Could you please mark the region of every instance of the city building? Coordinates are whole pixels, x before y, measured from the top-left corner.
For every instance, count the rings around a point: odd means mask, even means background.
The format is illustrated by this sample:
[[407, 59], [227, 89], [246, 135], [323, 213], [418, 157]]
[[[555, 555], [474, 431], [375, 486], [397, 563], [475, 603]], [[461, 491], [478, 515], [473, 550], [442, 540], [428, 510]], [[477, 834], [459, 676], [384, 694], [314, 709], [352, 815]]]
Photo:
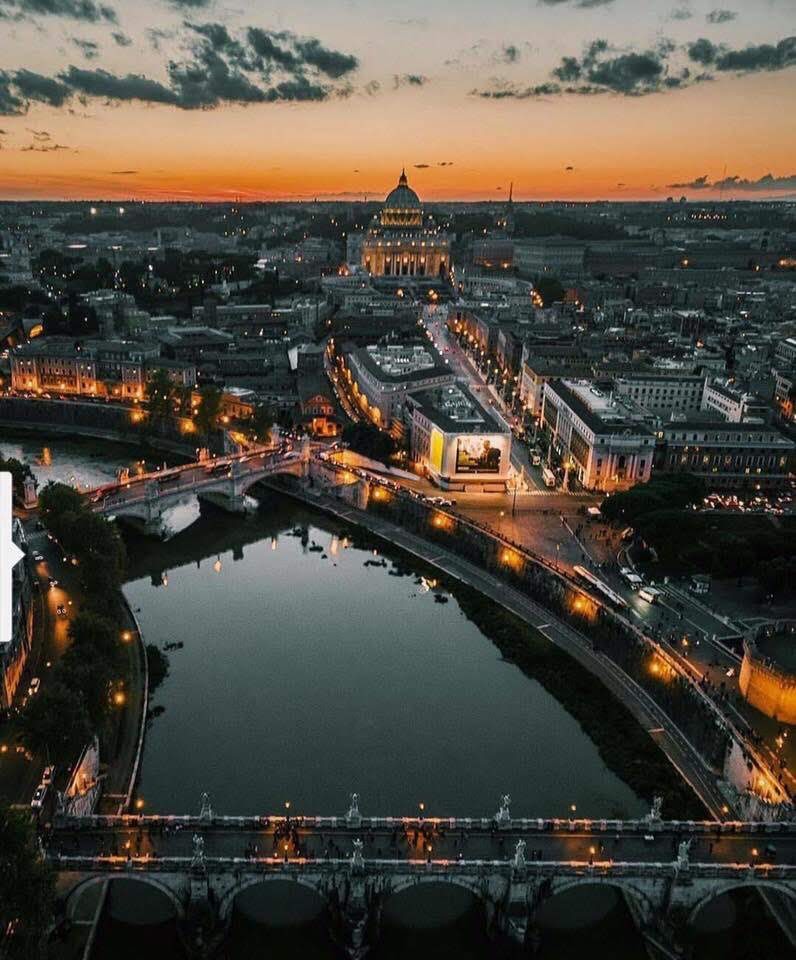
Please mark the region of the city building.
[[744, 640], [744, 654], [739, 677], [739, 687], [746, 700], [764, 714], [784, 724], [796, 724], [796, 623], [766, 624], [750, 633]]
[[504, 490], [511, 470], [511, 432], [508, 426], [492, 412], [486, 409], [474, 395], [457, 382], [420, 391], [406, 398], [411, 419], [410, 458], [434, 483], [447, 490]]
[[404, 407], [407, 395], [414, 392], [451, 383], [455, 377], [431, 344], [381, 343], [357, 349], [343, 348], [343, 370], [352, 394], [360, 408], [375, 425], [401, 435], [404, 428]]
[[521, 277], [536, 278], [547, 275], [559, 277], [579, 277], [584, 273], [586, 246], [582, 243], [566, 238], [553, 237], [529, 240], [515, 240], [513, 264]]
[[628, 398], [650, 412], [666, 418], [673, 413], [693, 414], [701, 410], [705, 385], [705, 377], [680, 373], [670, 373], [652, 371], [648, 373], [639, 373], [618, 377], [614, 381], [615, 396]]
[[10, 356], [12, 391], [19, 393], [33, 393], [140, 400], [145, 397], [147, 383], [157, 369], [163, 370], [177, 386], [188, 389], [196, 385], [196, 368], [194, 364], [161, 358], [159, 344], [119, 340], [90, 340], [82, 342], [66, 338], [42, 337], [13, 349]]
[[776, 427], [754, 423], [732, 423], [725, 421], [693, 421], [664, 423], [658, 430], [655, 463], [655, 472], [687, 472], [703, 478], [709, 490], [725, 490], [744, 491], [783, 488], [788, 486], [792, 476], [796, 444]]
[[655, 449], [655, 435], [646, 422], [647, 416], [637, 407], [599, 388], [590, 380], [553, 379], [547, 382], [544, 389], [542, 416], [544, 426], [549, 432], [552, 445], [561, 458], [564, 465], [584, 489], [611, 492], [627, 489], [650, 479]]
[[450, 238], [440, 231], [430, 218], [425, 218], [420, 199], [408, 184], [406, 174], [403, 170], [397, 185], [386, 198], [380, 214], [376, 216], [361, 245], [361, 264], [374, 277], [405, 277], [438, 279], [450, 270]]
[[705, 383], [702, 406], [703, 410], [717, 414], [725, 420], [732, 423], [749, 422], [764, 422], [769, 418], [771, 411], [769, 405], [758, 396], [738, 389], [726, 381], [714, 380]]

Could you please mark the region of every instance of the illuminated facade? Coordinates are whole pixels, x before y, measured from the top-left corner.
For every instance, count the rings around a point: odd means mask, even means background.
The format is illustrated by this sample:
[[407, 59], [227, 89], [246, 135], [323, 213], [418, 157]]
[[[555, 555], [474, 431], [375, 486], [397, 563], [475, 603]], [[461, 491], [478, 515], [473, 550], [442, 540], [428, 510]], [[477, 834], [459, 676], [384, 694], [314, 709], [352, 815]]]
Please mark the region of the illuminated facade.
[[408, 185], [406, 174], [402, 171], [398, 184], [387, 197], [381, 211], [364, 237], [361, 248], [361, 265], [374, 277], [406, 277], [435, 279], [447, 273], [450, 267], [450, 241], [447, 234], [441, 233], [430, 218], [425, 218], [420, 200], [417, 195]]
[[410, 457], [442, 489], [459, 490], [505, 491], [511, 467], [511, 434], [509, 428], [465, 389], [454, 383], [444, 386], [422, 391], [407, 398], [407, 405], [411, 413]]
[[744, 641], [744, 655], [739, 677], [739, 687], [746, 700], [764, 714], [786, 724], [796, 724], [796, 627], [791, 623], [771, 633], [762, 630], [757, 637]]

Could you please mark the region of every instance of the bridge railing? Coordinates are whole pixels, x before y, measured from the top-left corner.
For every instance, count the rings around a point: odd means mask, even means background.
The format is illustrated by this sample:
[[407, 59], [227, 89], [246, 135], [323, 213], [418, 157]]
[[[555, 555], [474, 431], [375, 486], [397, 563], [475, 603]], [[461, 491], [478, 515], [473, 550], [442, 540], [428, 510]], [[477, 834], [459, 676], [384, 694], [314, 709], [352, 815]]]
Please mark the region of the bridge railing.
[[260, 831], [289, 824], [301, 830], [342, 831], [355, 834], [377, 830], [416, 829], [427, 827], [449, 831], [514, 833], [579, 833], [643, 835], [654, 833], [693, 835], [739, 834], [796, 835], [796, 821], [731, 821], [621, 820], [574, 818], [514, 818], [498, 824], [494, 818], [388, 817], [362, 817], [355, 823], [342, 816], [265, 815], [261, 816], [217, 816], [132, 814], [96, 815], [55, 819], [56, 832], [75, 832], [105, 829], [129, 829], [152, 826], [202, 830], [241, 830]]
[[[406, 875], [450, 874], [480, 876], [491, 873], [521, 873], [525, 876], [583, 876], [592, 877], [611, 876], [656, 877], [680, 874], [693, 878], [736, 880], [740, 878], [753, 877], [757, 880], [771, 880], [796, 881], [796, 866], [783, 864], [717, 863], [691, 862], [687, 868], [679, 868], [675, 862], [659, 861], [596, 861], [592, 863], [577, 860], [547, 861], [531, 861], [521, 868], [516, 868], [511, 860], [417, 859], [406, 860], [366, 859], [356, 869], [349, 858], [218, 857], [204, 856], [203, 865], [208, 872], [254, 872], [268, 874], [297, 874], [311, 870], [331, 873], [343, 871]], [[130, 856], [109, 856], [97, 857], [48, 854], [48, 860], [61, 872], [95, 873], [100, 872], [138, 872], [189, 873], [197, 867], [192, 857]]]

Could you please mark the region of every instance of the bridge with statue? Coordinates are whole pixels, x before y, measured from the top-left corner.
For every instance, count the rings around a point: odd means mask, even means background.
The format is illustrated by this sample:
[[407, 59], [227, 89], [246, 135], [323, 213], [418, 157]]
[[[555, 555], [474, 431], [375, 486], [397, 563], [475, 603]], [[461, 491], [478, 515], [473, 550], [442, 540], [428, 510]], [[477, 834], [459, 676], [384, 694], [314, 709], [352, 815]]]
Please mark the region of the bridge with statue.
[[755, 887], [791, 942], [796, 946], [796, 822], [664, 821], [657, 798], [647, 816], [636, 821], [513, 818], [508, 795], [501, 798], [496, 814], [485, 818], [427, 818], [422, 809], [411, 817], [365, 817], [355, 793], [345, 816], [292, 815], [288, 804], [280, 816], [219, 817], [204, 794], [199, 816], [120, 815], [57, 819], [42, 837], [43, 853], [57, 872], [59, 900], [65, 919], [73, 919], [81, 895], [91, 886], [123, 878], [151, 885], [170, 901], [187, 950], [195, 957], [211, 956], [229, 929], [237, 895], [254, 885], [278, 882], [300, 885], [315, 891], [324, 903], [332, 937], [351, 959], [363, 958], [377, 939], [382, 909], [389, 897], [421, 884], [449, 884], [468, 890], [482, 905], [490, 933], [528, 946], [535, 934], [535, 915], [548, 899], [582, 885], [608, 884], [620, 891], [652, 957], [681, 957], [683, 937], [700, 910], [715, 897], [742, 887]]
[[207, 500], [229, 512], [244, 512], [246, 494], [255, 484], [276, 474], [291, 474], [300, 478], [308, 475], [313, 445], [306, 439], [295, 448], [289, 444], [272, 447], [262, 447], [226, 456], [201, 455], [199, 461], [137, 476], [122, 475], [119, 480], [93, 489], [86, 495], [95, 513], [111, 515], [135, 522], [147, 533], [159, 533], [163, 511], [191, 494]]

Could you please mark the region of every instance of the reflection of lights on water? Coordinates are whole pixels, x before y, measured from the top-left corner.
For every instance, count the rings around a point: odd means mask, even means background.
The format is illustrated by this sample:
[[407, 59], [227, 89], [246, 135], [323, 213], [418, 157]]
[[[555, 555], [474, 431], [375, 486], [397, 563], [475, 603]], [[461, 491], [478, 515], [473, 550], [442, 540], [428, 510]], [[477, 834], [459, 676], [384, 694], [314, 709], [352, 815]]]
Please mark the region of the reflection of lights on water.
[[331, 555], [335, 556], [338, 554], [339, 546], [339, 539], [337, 535], [332, 535], [330, 546], [330, 551]]

